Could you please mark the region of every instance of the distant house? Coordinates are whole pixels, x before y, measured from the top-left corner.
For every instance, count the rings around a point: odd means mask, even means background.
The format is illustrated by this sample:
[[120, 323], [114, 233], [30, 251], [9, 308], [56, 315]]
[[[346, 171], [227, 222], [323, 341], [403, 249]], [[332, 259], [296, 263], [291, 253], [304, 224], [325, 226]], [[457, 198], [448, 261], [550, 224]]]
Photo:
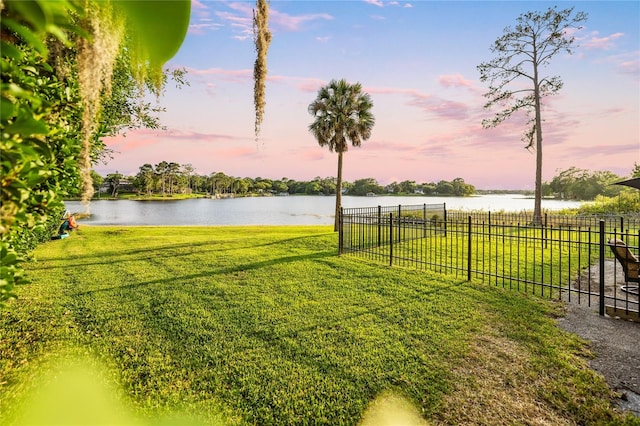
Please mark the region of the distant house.
[[369, 192], [365, 195], [368, 197], [372, 197], [376, 196], [376, 194], [372, 192]]
[[124, 192], [135, 192], [136, 190], [135, 185], [134, 187], [133, 183], [128, 180], [120, 180], [119, 183], [119, 191]]
[[[131, 181], [123, 179], [118, 182], [117, 192], [134, 192], [137, 190]], [[104, 181], [99, 189], [99, 193], [111, 194], [113, 189], [110, 182]]]
[[424, 195], [424, 191], [421, 189], [415, 189], [414, 192], [414, 194]]

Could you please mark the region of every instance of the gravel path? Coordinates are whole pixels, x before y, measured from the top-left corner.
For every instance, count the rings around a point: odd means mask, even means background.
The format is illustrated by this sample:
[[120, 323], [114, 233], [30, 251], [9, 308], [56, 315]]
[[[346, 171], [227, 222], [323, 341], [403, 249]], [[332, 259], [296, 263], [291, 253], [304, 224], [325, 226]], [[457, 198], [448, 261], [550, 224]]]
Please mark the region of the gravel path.
[[592, 368], [603, 376], [611, 388], [619, 394], [618, 406], [622, 409], [631, 411], [640, 418], [640, 324], [607, 316], [601, 317], [597, 311], [597, 307], [589, 307], [585, 304], [579, 305], [572, 303], [567, 303], [567, 312], [566, 316], [558, 320], [559, 326], [566, 331], [574, 333], [590, 342], [590, 347], [596, 357], [588, 362]]

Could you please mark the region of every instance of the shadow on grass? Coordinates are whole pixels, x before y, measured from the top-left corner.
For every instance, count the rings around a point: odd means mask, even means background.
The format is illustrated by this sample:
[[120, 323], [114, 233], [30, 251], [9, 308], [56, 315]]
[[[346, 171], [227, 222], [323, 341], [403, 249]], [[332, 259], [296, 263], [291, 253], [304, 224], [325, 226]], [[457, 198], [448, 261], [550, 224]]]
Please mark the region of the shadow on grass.
[[[217, 244], [229, 244], [229, 240], [209, 241], [194, 243], [184, 243], [159, 246], [143, 249], [108, 251], [71, 257], [65, 256], [58, 256], [40, 257], [37, 262], [30, 265], [29, 269], [34, 271], [67, 268], [80, 268], [88, 266], [105, 265], [111, 265], [115, 263], [135, 262], [146, 259], [159, 258], [170, 258], [191, 256], [195, 253], [233, 252], [239, 250], [252, 249], [290, 243], [292, 241], [312, 238], [325, 237], [327, 234], [318, 234], [284, 239], [258, 244], [253, 243], [249, 236], [238, 241], [246, 241], [246, 244], [223, 247], [213, 247]], [[47, 266], [40, 264], [44, 262], [64, 262], [63, 264]], [[96, 262], [92, 259], [109, 259]], [[337, 248], [333, 254], [337, 255]]]
[[[318, 384], [307, 383], [304, 400], [328, 398], [334, 401], [327, 411], [345, 418], [359, 418], [369, 400], [384, 390], [399, 389], [430, 412], [448, 386], [448, 376], [437, 353], [448, 348], [446, 340], [452, 338], [447, 329], [450, 319], [445, 316], [429, 318], [434, 315], [433, 304], [442, 299], [470, 300], [475, 296], [459, 291], [465, 282], [461, 281], [421, 287], [408, 285], [385, 291], [377, 284], [360, 289], [353, 285], [343, 291], [337, 286], [325, 293], [319, 285], [307, 286], [317, 292], [312, 295], [320, 304], [318, 313], [294, 307], [289, 312], [283, 300], [273, 315], [258, 309], [260, 301], [250, 297], [249, 304], [242, 292], [230, 294], [231, 299], [220, 297], [220, 305], [206, 301], [193, 302], [210, 311], [221, 309], [224, 313], [194, 321], [176, 317], [181, 302], [173, 303], [172, 292], [148, 290], [142, 304], [130, 303], [121, 313], [125, 316], [137, 309], [137, 329], [156, 337], [141, 346], [157, 351], [156, 342], [162, 342], [162, 352], [171, 354], [171, 364], [179, 371], [199, 371], [196, 390], [219, 395], [229, 404], [247, 415], [250, 423], [260, 422], [261, 418], [253, 411], [247, 412], [247, 401], [261, 400], [277, 416], [282, 403], [279, 399], [279, 384], [296, 380], [301, 371], [310, 374]], [[306, 255], [288, 256], [179, 277], [78, 293], [75, 299], [76, 308], [93, 303], [94, 295], [112, 290], [125, 292], [120, 296], [124, 300], [136, 300], [136, 295], [128, 292], [138, 288], [219, 274], [256, 270], [298, 261], [324, 262], [336, 255], [328, 251]], [[403, 324], [398, 322], [398, 314], [404, 312], [414, 319], [429, 325], [432, 332], [418, 335], [414, 325], [403, 331]], [[80, 326], [100, 330], [105, 316], [98, 313], [97, 322]], [[379, 336], [363, 341], [360, 333], [367, 333], [370, 326]], [[296, 297], [296, 288], [286, 288], [287, 297]], [[349, 297], [351, 291], [359, 291], [362, 296], [356, 299]], [[110, 350], [118, 357], [118, 351], [126, 351], [125, 346]], [[263, 374], [248, 374], [247, 370], [264, 370]], [[291, 392], [299, 392], [299, 385], [293, 385]], [[260, 405], [251, 407], [256, 412], [265, 407]], [[338, 309], [332, 309], [334, 300], [339, 303]], [[110, 347], [109, 338], [102, 343]]]
[[[178, 281], [183, 280], [189, 280], [238, 272], [244, 272], [294, 262], [310, 260], [314, 260], [331, 257], [336, 257], [338, 253], [331, 251], [326, 251], [309, 254], [293, 256], [288, 256], [267, 260], [246, 264], [239, 264], [234, 266], [217, 269], [211, 269], [204, 272], [154, 280], [133, 284], [123, 285], [75, 293], [77, 295], [83, 295], [102, 292], [135, 288], [149, 286], [157, 284], [174, 284]], [[112, 264], [109, 262], [95, 264]]]
[[[451, 280], [423, 279], [413, 272], [406, 276], [402, 268], [392, 268], [388, 275], [380, 264], [364, 266], [357, 260], [340, 258], [324, 233], [265, 242], [249, 235], [217, 241], [178, 242], [161, 246], [119, 250], [110, 245], [105, 252], [70, 259], [59, 257], [60, 265], [41, 269], [96, 267], [94, 272], [106, 268], [119, 268], [107, 284], [74, 270], [75, 281], [95, 289], [67, 286], [68, 305], [84, 341], [112, 355], [125, 368], [131, 368], [132, 383], [141, 388], [147, 387], [148, 370], [165, 371], [169, 362], [177, 377], [195, 377], [196, 391], [220, 395], [252, 422], [260, 423], [261, 416], [247, 411], [247, 401], [262, 401], [253, 409], [296, 410], [314, 400], [332, 399], [335, 406], [324, 408], [325, 412], [343, 418], [358, 418], [371, 398], [387, 388], [401, 388], [429, 412], [447, 387], [447, 376], [436, 353], [447, 350], [449, 340], [459, 333], [447, 317], [451, 309], [438, 306], [448, 299], [472, 301], [474, 295], [460, 289], [466, 281]], [[296, 380], [301, 372], [312, 372], [306, 390], [293, 385], [297, 392], [307, 395], [295, 408], [280, 400], [277, 383]], [[161, 278], [143, 280], [127, 274], [131, 268], [138, 272], [156, 268]], [[143, 354], [170, 353], [160, 364]], [[273, 313], [262, 305], [264, 295], [278, 306]], [[129, 344], [141, 355], [128, 357]], [[228, 252], [231, 264], [216, 254]], [[241, 272], [257, 272], [245, 281]], [[247, 375], [246, 369], [255, 369], [264, 373]], [[197, 253], [203, 253], [204, 264], [198, 264]], [[300, 288], [296, 287], [296, 274], [300, 274]], [[300, 298], [311, 303], [295, 305]], [[240, 257], [233, 252], [247, 249]], [[164, 261], [169, 258], [179, 258], [176, 262]], [[138, 262], [134, 269], [127, 262]], [[281, 281], [280, 271], [288, 276]], [[316, 245], [317, 237], [326, 238]], [[190, 262], [181, 260], [194, 255]]]

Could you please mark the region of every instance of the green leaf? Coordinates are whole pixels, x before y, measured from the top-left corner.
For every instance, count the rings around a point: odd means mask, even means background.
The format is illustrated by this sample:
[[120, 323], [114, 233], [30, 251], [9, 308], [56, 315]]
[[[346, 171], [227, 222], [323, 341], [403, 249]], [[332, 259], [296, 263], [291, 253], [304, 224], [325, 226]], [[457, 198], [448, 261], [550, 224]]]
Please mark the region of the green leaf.
[[37, 71], [35, 67], [36, 66], [24, 66], [22, 67], [23, 71], [26, 71], [37, 75], [38, 72]]
[[3, 266], [10, 265], [17, 263], [17, 254], [12, 252], [6, 254], [2, 257], [1, 262]]
[[16, 112], [15, 105], [11, 101], [4, 97], [0, 98], [0, 116], [3, 123], [4, 123], [9, 119], [15, 116]]
[[33, 117], [27, 115], [19, 117], [15, 122], [5, 127], [5, 132], [11, 134], [34, 135], [43, 134], [47, 134], [49, 130], [47, 126], [43, 121], [34, 119]]
[[113, 2], [118, 7], [125, 13], [128, 22], [128, 28], [135, 29], [135, 34], [139, 43], [139, 53], [145, 57], [153, 66], [161, 66], [175, 55], [180, 47], [186, 35], [189, 23], [191, 0], [179, 0], [173, 1], [151, 0], [145, 1], [137, 0]]
[[14, 1], [10, 2], [11, 8], [15, 10], [20, 16], [31, 24], [32, 28], [39, 32], [44, 30], [47, 22], [47, 18], [45, 12], [37, 1], [31, 0], [22, 0], [20, 1]]
[[4, 18], [2, 22], [4, 26], [8, 28], [17, 34], [26, 42], [34, 48], [41, 54], [45, 57], [47, 53], [47, 49], [40, 36], [32, 31], [27, 27], [18, 23], [11, 19]]
[[17, 61], [22, 60], [23, 54], [20, 50], [13, 46], [13, 44], [4, 41], [0, 41], [0, 50], [4, 58], [8, 58]]
[[25, 99], [31, 101], [37, 101], [37, 97], [31, 92], [17, 85], [17, 84], [12, 83], [3, 87], [3, 95], [9, 95], [19, 99]]
[[48, 33], [52, 34], [53, 35], [64, 44], [67, 46], [71, 46], [72, 44], [68, 39], [66, 35], [63, 30], [59, 27], [54, 25], [47, 25], [46, 29]]

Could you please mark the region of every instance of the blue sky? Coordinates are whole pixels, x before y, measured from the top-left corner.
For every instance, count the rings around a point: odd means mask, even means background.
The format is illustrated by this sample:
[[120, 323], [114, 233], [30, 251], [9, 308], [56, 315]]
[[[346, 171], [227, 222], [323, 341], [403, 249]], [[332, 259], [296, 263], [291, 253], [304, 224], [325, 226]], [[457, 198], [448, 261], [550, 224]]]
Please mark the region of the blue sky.
[[480, 122], [493, 114], [483, 108], [486, 84], [480, 82], [476, 65], [494, 58], [489, 46], [524, 11], [543, 11], [555, 5], [588, 13], [583, 29], [575, 33], [576, 41], [573, 55], [559, 54], [544, 71], [545, 75], [560, 75], [565, 83], [560, 93], [545, 100], [544, 118], [543, 179], [550, 180], [558, 171], [572, 166], [592, 170], [610, 170], [624, 177], [640, 159], [640, 2], [452, 1], [270, 1], [270, 27], [274, 37], [269, 51], [265, 117], [259, 141], [253, 136], [253, 91], [252, 71], [255, 58], [251, 29], [253, 2], [193, 0], [189, 32], [180, 50], [167, 66], [187, 68], [190, 86], [178, 90], [170, 85], [159, 103], [167, 109], [161, 118], [166, 131], [139, 130], [105, 141], [116, 153], [112, 161], [96, 169], [103, 174], [115, 171], [134, 175], [143, 163], [156, 164], [163, 160], [193, 165], [201, 175], [220, 171], [238, 177], [288, 178], [302, 180], [336, 175], [337, 156], [318, 145], [307, 129], [313, 118], [306, 111], [320, 87], [336, 77], [360, 83], [373, 99], [376, 122], [371, 139], [345, 153], [344, 178], [349, 181], [372, 176], [382, 184], [410, 179], [420, 183], [461, 178], [479, 188], [525, 189], [534, 187], [535, 155], [525, 150], [520, 138], [523, 130], [521, 119], [511, 119], [496, 129], [484, 130]]

